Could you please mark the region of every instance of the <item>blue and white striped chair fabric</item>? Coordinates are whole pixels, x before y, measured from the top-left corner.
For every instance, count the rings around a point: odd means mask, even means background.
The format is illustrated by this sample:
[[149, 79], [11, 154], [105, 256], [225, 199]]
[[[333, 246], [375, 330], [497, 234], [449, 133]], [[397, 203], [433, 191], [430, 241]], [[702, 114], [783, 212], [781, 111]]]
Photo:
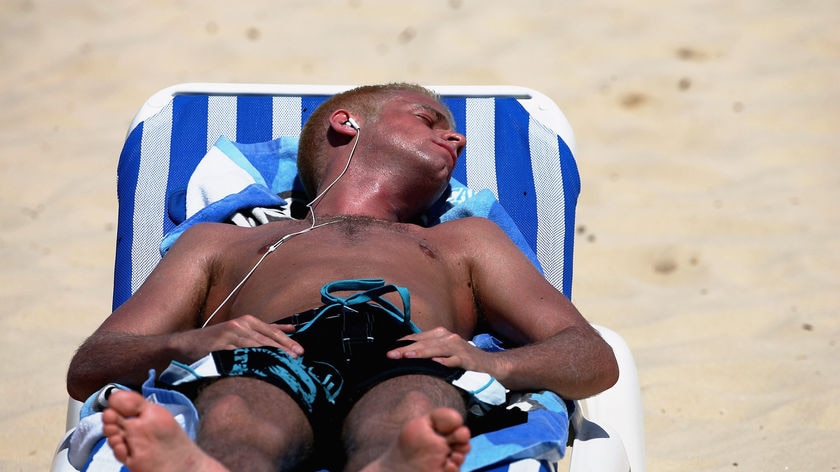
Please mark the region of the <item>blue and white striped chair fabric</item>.
[[[162, 236], [176, 225], [169, 213], [169, 199], [185, 188], [194, 168], [220, 135], [244, 143], [268, 141], [283, 136], [299, 136], [302, 125], [316, 107], [328, 97], [323, 94], [278, 95], [266, 94], [195, 93], [184, 91], [177, 94], [156, 113], [139, 122], [130, 132], [121, 155], [118, 171], [119, 217], [115, 268], [114, 307], [119, 306], [138, 288], [160, 259], [158, 246]], [[475, 97], [445, 95], [444, 100], [452, 111], [459, 131], [467, 136], [467, 146], [454, 172], [454, 178], [475, 190], [490, 189], [513, 218], [537, 256], [549, 281], [569, 297], [571, 290], [575, 208], [580, 187], [579, 175], [570, 149], [557, 133], [529, 115], [515, 96]]]

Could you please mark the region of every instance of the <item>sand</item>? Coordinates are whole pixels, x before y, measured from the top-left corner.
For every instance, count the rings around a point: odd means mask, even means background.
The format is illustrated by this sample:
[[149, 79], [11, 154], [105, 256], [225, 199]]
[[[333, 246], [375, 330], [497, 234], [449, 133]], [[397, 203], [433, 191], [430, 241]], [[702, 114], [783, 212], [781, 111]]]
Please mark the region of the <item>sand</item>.
[[741, 1], [519, 2], [488, 0], [411, 1], [253, 1], [240, 3], [196, 0], [129, 2], [2, 0], [0, 4], [0, 344], [1, 353], [0, 470], [46, 471], [63, 430], [66, 399], [63, 377], [75, 347], [109, 314], [116, 218], [115, 165], [129, 120], [149, 94], [171, 84], [192, 81], [356, 84], [408, 79], [427, 84], [516, 84], [542, 90], [563, 108], [575, 128], [583, 187], [578, 209], [574, 301], [589, 319], [619, 331], [633, 349], [641, 376], [649, 471], [827, 471], [840, 469], [840, 362], [840, 269], [840, 212], [835, 207], [840, 195], [840, 47], [840, 5], [831, 1], [745, 0]]

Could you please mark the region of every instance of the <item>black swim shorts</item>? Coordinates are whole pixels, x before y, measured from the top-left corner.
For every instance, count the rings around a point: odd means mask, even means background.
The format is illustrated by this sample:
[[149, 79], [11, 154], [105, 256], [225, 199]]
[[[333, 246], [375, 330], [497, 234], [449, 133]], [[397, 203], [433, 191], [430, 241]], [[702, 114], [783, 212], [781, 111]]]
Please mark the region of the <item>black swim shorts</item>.
[[[406, 309], [400, 310], [379, 296], [402, 288], [388, 285], [377, 278], [329, 283], [321, 292], [327, 305], [279, 320], [275, 323], [296, 325], [296, 332], [290, 335], [304, 347], [304, 355], [294, 358], [278, 348], [268, 347], [245, 348], [211, 353], [221, 376], [245, 376], [266, 381], [288, 392], [297, 402], [308, 416], [315, 431], [340, 429], [346, 415], [354, 403], [371, 388], [384, 381], [399, 376], [413, 374], [429, 375], [451, 381], [459, 377], [465, 371], [448, 367], [428, 359], [405, 359], [395, 360], [385, 357], [388, 351], [407, 343], [399, 338], [419, 331], [410, 320]], [[359, 291], [356, 295], [346, 298], [336, 297], [331, 291], [369, 287], [374, 288]], [[407, 292], [403, 295], [407, 306]]]

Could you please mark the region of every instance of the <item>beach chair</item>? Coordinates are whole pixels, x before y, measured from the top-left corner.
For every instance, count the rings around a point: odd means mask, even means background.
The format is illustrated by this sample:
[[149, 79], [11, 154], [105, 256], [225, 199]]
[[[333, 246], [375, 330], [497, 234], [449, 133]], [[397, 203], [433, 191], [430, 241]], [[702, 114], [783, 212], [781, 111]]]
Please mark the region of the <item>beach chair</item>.
[[[222, 135], [238, 143], [257, 143], [299, 134], [303, 123], [318, 104], [328, 97], [350, 87], [253, 84], [183, 84], [164, 89], [149, 98], [132, 121], [118, 167], [119, 218], [117, 236], [113, 304], [115, 308], [130, 297], [160, 260], [160, 241], [183, 221], [184, 189], [197, 165]], [[548, 281], [571, 298], [575, 209], [581, 184], [573, 155], [575, 144], [572, 128], [556, 104], [540, 92], [521, 87], [473, 86], [433, 86], [452, 110], [459, 132], [466, 134], [468, 143], [452, 177], [473, 190], [489, 189], [518, 227], [522, 238], [538, 260]], [[614, 350], [620, 367], [620, 379], [614, 387], [594, 397], [574, 403], [570, 416], [571, 459], [565, 459], [571, 471], [645, 471], [645, 457], [640, 388], [633, 356], [621, 336], [605, 327], [595, 326]], [[74, 470], [67, 460], [68, 437], [79, 420], [80, 403], [71, 399], [67, 417], [67, 432], [55, 456], [52, 471]], [[525, 458], [510, 467], [492, 470], [557, 470], [557, 464]]]

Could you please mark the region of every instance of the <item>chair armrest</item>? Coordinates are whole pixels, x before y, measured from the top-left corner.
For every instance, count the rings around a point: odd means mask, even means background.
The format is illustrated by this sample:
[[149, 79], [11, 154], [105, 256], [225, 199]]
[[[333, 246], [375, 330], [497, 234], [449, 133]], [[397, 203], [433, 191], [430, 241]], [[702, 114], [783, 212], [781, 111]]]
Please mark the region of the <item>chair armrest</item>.
[[[613, 387], [599, 394], [579, 402], [585, 412], [577, 410], [573, 416], [572, 423], [576, 433], [572, 454], [572, 464], [583, 464], [583, 460], [595, 460], [604, 465], [592, 469], [584, 467], [572, 469], [576, 472], [580, 470], [607, 470], [645, 472], [646, 468], [644, 436], [643, 413], [640, 385], [637, 369], [631, 351], [622, 337], [610, 329], [600, 326], [594, 326], [605, 340], [612, 347], [619, 366], [619, 379]], [[609, 458], [623, 453], [625, 461]], [[579, 460], [575, 458], [579, 453], [584, 455]]]
[[74, 429], [70, 427], [63, 437], [56, 450], [50, 470], [52, 472], [76, 472], [77, 470], [70, 464], [68, 456], [69, 449], [70, 437]]
[[68, 406], [66, 416], [65, 431], [69, 431], [74, 428], [79, 424], [80, 418], [80, 411], [82, 407], [83, 403], [79, 401], [69, 397], [68, 402]]
[[600, 425], [586, 419], [582, 411], [582, 407], [578, 404], [570, 420], [571, 425], [574, 432], [574, 439], [571, 445], [571, 455], [569, 467], [569, 472], [629, 472], [631, 468], [623, 441], [619, 434], [607, 425]]

